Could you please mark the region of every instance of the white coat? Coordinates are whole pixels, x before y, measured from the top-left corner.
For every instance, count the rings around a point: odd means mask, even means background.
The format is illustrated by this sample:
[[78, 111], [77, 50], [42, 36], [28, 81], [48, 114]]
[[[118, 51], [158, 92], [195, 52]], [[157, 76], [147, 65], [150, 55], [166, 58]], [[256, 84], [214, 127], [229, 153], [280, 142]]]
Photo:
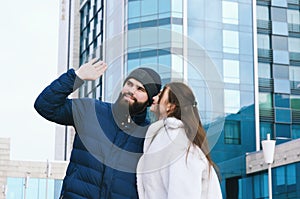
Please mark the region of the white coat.
[[144, 144], [144, 154], [139, 161], [137, 168], [137, 185], [139, 197], [141, 199], [222, 199], [222, 195], [218, 178], [213, 167], [209, 166], [207, 158], [198, 146], [191, 145], [187, 155], [187, 150], [190, 143], [185, 133], [184, 124], [178, 119], [170, 117], [156, 122], [149, 127]]

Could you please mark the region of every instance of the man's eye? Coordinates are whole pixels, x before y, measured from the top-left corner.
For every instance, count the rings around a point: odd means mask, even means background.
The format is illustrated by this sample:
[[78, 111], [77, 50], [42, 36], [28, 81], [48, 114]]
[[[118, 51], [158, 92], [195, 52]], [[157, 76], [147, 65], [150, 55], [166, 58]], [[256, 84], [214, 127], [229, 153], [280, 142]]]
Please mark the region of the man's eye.
[[146, 92], [145, 88], [139, 87], [138, 90], [142, 92]]
[[128, 80], [126, 84], [129, 86], [132, 86], [133, 84], [133, 83], [129, 81]]

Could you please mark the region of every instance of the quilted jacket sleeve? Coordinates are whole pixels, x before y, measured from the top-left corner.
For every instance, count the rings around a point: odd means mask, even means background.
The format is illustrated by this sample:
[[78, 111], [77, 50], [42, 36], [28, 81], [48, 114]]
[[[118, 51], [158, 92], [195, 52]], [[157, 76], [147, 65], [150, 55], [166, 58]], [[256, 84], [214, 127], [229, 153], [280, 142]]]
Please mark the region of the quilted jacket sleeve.
[[48, 86], [43, 90], [37, 98], [34, 104], [34, 107], [39, 114], [46, 119], [53, 122], [64, 125], [74, 125], [74, 121], [72, 111], [72, 99], [68, 99], [69, 95], [78, 88], [85, 82], [77, 77], [75, 73], [74, 69], [69, 69], [66, 73], [62, 74], [59, 78], [55, 80]]

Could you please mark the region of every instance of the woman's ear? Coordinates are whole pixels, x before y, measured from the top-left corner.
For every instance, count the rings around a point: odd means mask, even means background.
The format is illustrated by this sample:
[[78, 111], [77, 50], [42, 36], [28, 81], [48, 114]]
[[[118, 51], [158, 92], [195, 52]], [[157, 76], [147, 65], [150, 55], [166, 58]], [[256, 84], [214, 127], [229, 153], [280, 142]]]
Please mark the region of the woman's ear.
[[168, 103], [167, 108], [168, 109], [166, 109], [168, 114], [170, 114], [170, 113], [174, 112], [174, 111], [176, 107], [176, 105], [174, 104]]

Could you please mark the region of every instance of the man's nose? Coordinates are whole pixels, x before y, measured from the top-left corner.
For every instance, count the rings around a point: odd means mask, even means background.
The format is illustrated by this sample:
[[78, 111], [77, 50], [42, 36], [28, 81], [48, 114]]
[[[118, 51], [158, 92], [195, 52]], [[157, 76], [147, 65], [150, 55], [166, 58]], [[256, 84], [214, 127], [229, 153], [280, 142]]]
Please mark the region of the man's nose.
[[133, 86], [129, 88], [129, 90], [133, 95], [136, 91], [138, 89], [134, 86]]

